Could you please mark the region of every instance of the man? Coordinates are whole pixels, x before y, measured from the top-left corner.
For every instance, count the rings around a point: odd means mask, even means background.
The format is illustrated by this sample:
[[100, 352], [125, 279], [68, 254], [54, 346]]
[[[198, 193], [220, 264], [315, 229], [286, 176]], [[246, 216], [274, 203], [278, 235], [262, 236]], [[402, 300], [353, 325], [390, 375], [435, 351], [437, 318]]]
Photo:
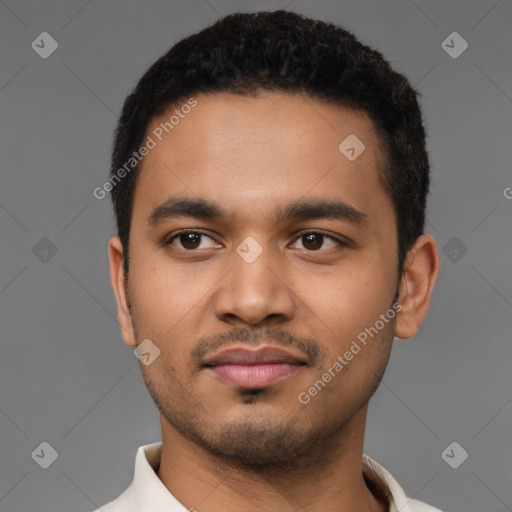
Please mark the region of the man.
[[245, 511], [430, 512], [438, 510], [409, 498], [386, 469], [362, 453], [368, 404], [385, 371], [394, 338], [412, 338], [425, 318], [440, 266], [435, 240], [423, 232], [429, 181], [429, 164], [417, 94], [404, 77], [392, 70], [380, 53], [364, 45], [345, 29], [283, 11], [228, 15], [208, 28], [179, 42], [147, 71], [124, 104], [115, 139], [110, 180], [104, 190], [111, 191], [119, 233], [109, 243], [111, 276], [124, 341], [136, 351], [146, 386], [160, 412], [162, 442], [138, 448], [133, 482], [118, 499], [100, 509], [104, 512]]

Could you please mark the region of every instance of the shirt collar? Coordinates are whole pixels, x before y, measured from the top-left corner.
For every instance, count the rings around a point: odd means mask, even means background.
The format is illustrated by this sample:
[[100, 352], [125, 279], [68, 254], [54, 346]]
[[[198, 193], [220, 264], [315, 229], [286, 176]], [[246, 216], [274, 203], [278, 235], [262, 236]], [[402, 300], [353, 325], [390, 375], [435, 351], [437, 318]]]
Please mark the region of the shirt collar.
[[[187, 508], [176, 499], [163, 484], [156, 474], [159, 466], [162, 452], [163, 442], [159, 442], [139, 447], [136, 457], [134, 477], [132, 484], [137, 505], [137, 511], [142, 512], [154, 512], [164, 510], [171, 512], [187, 512]], [[363, 453], [362, 459], [365, 472], [388, 496], [390, 503], [389, 512], [411, 512], [409, 504], [411, 500], [405, 494], [403, 490], [391, 474], [382, 466]]]
[[159, 512], [163, 511], [174, 512], [187, 512], [187, 510], [168, 490], [157, 476], [156, 471], [159, 467], [163, 444], [159, 442], [139, 447], [136, 457], [133, 485], [135, 498], [138, 512]]
[[404, 491], [391, 474], [381, 465], [363, 453], [362, 457], [363, 465], [363, 470], [383, 491], [386, 494], [389, 501], [389, 512], [412, 512], [410, 506], [411, 499], [407, 497]]

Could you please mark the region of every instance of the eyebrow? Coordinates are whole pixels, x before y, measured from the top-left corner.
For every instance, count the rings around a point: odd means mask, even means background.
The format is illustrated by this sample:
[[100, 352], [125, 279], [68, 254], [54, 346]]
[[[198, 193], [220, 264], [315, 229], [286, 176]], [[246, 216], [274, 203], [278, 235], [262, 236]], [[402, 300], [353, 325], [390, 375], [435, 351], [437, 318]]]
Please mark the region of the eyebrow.
[[[366, 228], [370, 225], [367, 215], [354, 207], [342, 201], [314, 200], [304, 201], [298, 200], [283, 206], [279, 206], [274, 210], [273, 219], [276, 223], [293, 220], [322, 219], [328, 219], [341, 220], [360, 228]], [[200, 219], [216, 219], [225, 220], [229, 219], [229, 213], [220, 204], [201, 198], [176, 197], [171, 196], [152, 211], [147, 220], [149, 226], [155, 226], [164, 221], [173, 219], [177, 217], [190, 217]]]

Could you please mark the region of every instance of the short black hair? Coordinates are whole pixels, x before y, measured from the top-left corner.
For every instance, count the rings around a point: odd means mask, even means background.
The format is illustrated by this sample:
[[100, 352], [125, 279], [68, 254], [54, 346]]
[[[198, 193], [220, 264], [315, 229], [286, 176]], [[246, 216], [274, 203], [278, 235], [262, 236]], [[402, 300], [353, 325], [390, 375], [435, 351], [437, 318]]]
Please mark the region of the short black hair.
[[[385, 154], [386, 166], [379, 171], [379, 179], [392, 200], [397, 219], [398, 249], [398, 273], [400, 277], [407, 252], [424, 230], [426, 201], [429, 190], [430, 171], [421, 111], [417, 99], [418, 92], [413, 89], [406, 77], [393, 70], [381, 53], [361, 43], [351, 32], [334, 24], [308, 18], [290, 11], [279, 10], [251, 13], [234, 13], [221, 18], [212, 25], [178, 42], [149, 68], [125, 100], [114, 138], [110, 175], [111, 180], [143, 143], [150, 122], [169, 108], [194, 94], [224, 92], [242, 95], [250, 95], [265, 91], [305, 94], [311, 98], [366, 112], [373, 121]], [[135, 188], [140, 167], [138, 162], [129, 173], [115, 184], [111, 190], [118, 231], [124, 250], [123, 257], [127, 276], [129, 263], [128, 247]]]

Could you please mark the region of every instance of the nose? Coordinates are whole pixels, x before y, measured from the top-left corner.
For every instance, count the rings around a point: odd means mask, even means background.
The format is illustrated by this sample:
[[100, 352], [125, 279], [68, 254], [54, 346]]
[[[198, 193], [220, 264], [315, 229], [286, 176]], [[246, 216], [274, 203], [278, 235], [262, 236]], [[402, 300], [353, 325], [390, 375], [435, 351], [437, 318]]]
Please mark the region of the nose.
[[280, 322], [289, 321], [294, 315], [296, 304], [291, 284], [287, 282], [287, 276], [283, 267], [284, 261], [280, 263], [278, 255], [272, 254], [269, 249], [264, 249], [255, 260], [245, 259], [237, 253], [233, 253], [233, 268], [220, 283], [220, 287], [216, 295], [215, 309], [218, 318], [229, 323], [258, 325], [271, 318], [276, 322], [278, 317]]

